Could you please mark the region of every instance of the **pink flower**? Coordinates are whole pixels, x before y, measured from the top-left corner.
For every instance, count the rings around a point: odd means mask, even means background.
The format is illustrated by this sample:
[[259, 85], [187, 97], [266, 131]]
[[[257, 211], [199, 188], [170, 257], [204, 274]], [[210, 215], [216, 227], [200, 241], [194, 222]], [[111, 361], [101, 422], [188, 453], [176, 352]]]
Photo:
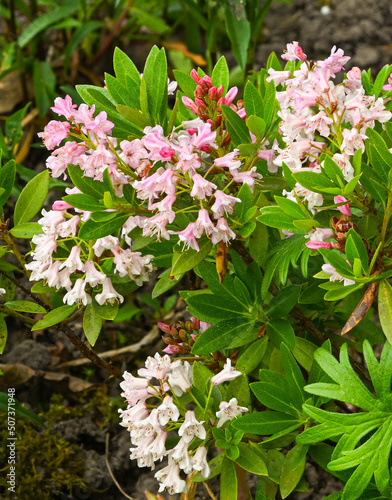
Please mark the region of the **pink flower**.
[[64, 116], [67, 120], [69, 120], [73, 118], [74, 109], [78, 106], [77, 105], [72, 103], [72, 98], [68, 95], [67, 94], [63, 100], [61, 97], [57, 97], [54, 102], [54, 106], [50, 108], [53, 112], [60, 116]]
[[[352, 215], [351, 210], [349, 204], [345, 204], [337, 207], [338, 210], [344, 215], [351, 217]], [[334, 197], [334, 203], [336, 203], [336, 204], [348, 201], [344, 196], [340, 195]]]
[[198, 131], [197, 135], [193, 135], [191, 143], [193, 147], [204, 151], [206, 147], [211, 148], [217, 149], [218, 147], [214, 142], [217, 132], [215, 131], [211, 131], [211, 124], [202, 122], [198, 126]]
[[223, 370], [211, 378], [211, 382], [215, 385], [219, 385], [227, 381], [230, 381], [242, 375], [242, 372], [239, 371], [234, 369], [231, 365], [231, 359], [227, 357]]
[[214, 189], [218, 188], [215, 184], [210, 182], [204, 179], [200, 174], [196, 173], [192, 176], [193, 186], [192, 190], [190, 194], [193, 197], [197, 197], [200, 199], [205, 199], [206, 196], [211, 196]]
[[197, 251], [199, 251], [199, 246], [196, 240], [195, 235], [193, 231], [193, 228], [195, 223], [189, 223], [188, 225], [183, 231], [177, 232], [174, 234], [178, 234], [179, 240], [184, 242], [186, 247], [187, 246]]
[[88, 260], [85, 264], [86, 282], [90, 284], [91, 287], [94, 287], [99, 284], [103, 283], [103, 282], [106, 277], [106, 275], [96, 269], [94, 261]]
[[233, 151], [221, 157], [216, 158], [214, 161], [215, 166], [219, 168], [229, 168], [230, 172], [231, 170], [240, 168], [241, 164], [241, 161], [236, 159], [239, 153], [239, 149], [234, 149]]
[[70, 129], [70, 125], [68, 122], [56, 121], [52, 120], [45, 127], [43, 132], [36, 134], [41, 138], [42, 138], [45, 146], [48, 150], [52, 150], [58, 145], [67, 137]]
[[356, 151], [360, 149], [365, 150], [364, 139], [368, 139], [366, 135], [358, 132], [359, 131], [355, 128], [351, 129], [343, 129], [342, 134], [344, 139], [341, 145], [341, 150], [349, 155], [354, 155]]
[[266, 78], [266, 81], [269, 82], [273, 81], [276, 86], [277, 86], [287, 81], [291, 75], [291, 71], [277, 71], [272, 68], [271, 67], [268, 71], [268, 72], [270, 76]]
[[330, 276], [329, 280], [332, 281], [342, 281], [344, 282], [344, 286], [347, 286], [355, 284], [356, 282], [350, 279], [346, 278], [345, 278], [339, 274], [331, 264], [327, 263], [322, 266], [322, 271], [323, 271]]
[[173, 403], [173, 398], [170, 396], [166, 396], [163, 401], [161, 405], [157, 407], [158, 413], [158, 419], [159, 423], [163, 426], [167, 424], [170, 420], [173, 421], [177, 421], [180, 415], [178, 407]]
[[193, 232], [196, 238], [200, 238], [205, 230], [206, 235], [211, 235], [214, 229], [214, 225], [211, 220], [209, 214], [209, 212], [205, 209], [201, 209], [199, 212], [198, 218], [194, 224], [193, 228]]
[[43, 217], [38, 221], [41, 225], [43, 230], [45, 234], [56, 234], [58, 225], [66, 220], [65, 219], [62, 213], [56, 210], [48, 211], [44, 210], [46, 209], [42, 209], [42, 213]]
[[248, 408], [239, 406], [236, 398], [232, 398], [229, 402], [222, 401], [219, 406], [220, 411], [216, 412], [216, 415], [219, 419], [217, 426], [218, 428], [222, 426], [226, 421], [231, 420], [238, 415], [244, 412], [249, 411]]
[[297, 59], [302, 60], [300, 61], [305, 61], [307, 57], [306, 54], [304, 54], [302, 49], [296, 41], [292, 41], [294, 42], [292, 43], [287, 44], [287, 49], [285, 50], [283, 55], [281, 56], [283, 60], [293, 61]]
[[214, 213], [214, 218], [220, 218], [226, 213], [231, 214], [234, 210], [234, 204], [242, 201], [238, 198], [227, 195], [222, 191], [218, 190], [214, 192], [215, 202], [211, 207], [211, 209]]
[[231, 229], [228, 224], [226, 219], [222, 216], [218, 221], [216, 226], [213, 230], [211, 240], [213, 244], [217, 244], [221, 241], [228, 243], [231, 239], [235, 239], [236, 235]]
[[169, 452], [169, 464], [176, 464], [188, 475], [192, 470], [191, 458], [188, 452], [189, 440], [188, 442], [183, 436], [178, 442], [176, 446]]
[[72, 205], [69, 204], [64, 201], [60, 200], [57, 200], [57, 201], [53, 203], [52, 208], [53, 211], [64, 211], [68, 209], [72, 209], [73, 208]]

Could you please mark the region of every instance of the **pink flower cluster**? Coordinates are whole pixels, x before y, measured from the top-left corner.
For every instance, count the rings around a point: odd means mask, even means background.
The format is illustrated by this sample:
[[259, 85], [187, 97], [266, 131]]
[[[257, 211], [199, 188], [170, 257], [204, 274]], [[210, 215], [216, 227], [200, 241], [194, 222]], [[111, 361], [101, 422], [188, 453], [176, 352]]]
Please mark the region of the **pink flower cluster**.
[[[145, 363], [145, 367], [138, 370], [138, 378], [124, 371], [124, 381], [119, 383], [128, 404], [127, 410], [119, 410], [122, 425], [128, 429], [133, 447], [129, 458], [136, 459], [139, 467], [150, 467], [154, 471], [156, 462], [168, 456], [168, 465], [158, 471], [155, 475], [160, 484], [159, 492], [167, 490], [169, 494], [186, 492], [186, 481], [180, 477], [181, 472], [188, 474], [199, 471], [205, 479], [211, 474], [207, 459], [207, 435], [206, 426], [212, 423], [197, 419], [194, 411], [187, 408], [176, 399], [187, 391], [191, 390], [193, 382], [191, 365], [186, 361], [178, 360], [172, 361], [169, 355], [160, 356], [157, 352], [154, 357], [148, 357]], [[238, 406], [237, 399], [233, 398], [228, 402], [221, 402], [220, 409], [216, 414], [218, 427], [249, 409]], [[211, 382], [217, 385], [243, 374], [233, 369], [229, 359], [222, 372], [212, 377]], [[176, 431], [180, 439], [176, 445], [168, 451], [166, 447], [166, 440], [170, 431]], [[195, 437], [206, 442], [195, 450], [190, 449], [190, 445]], [[159, 385], [151, 384], [153, 379], [158, 381]]]
[[[280, 129], [284, 146], [280, 147], [276, 142], [272, 148], [275, 153], [274, 164], [280, 167], [284, 163], [294, 172], [305, 168], [319, 174], [320, 170], [319, 156], [324, 152], [328, 153], [341, 169], [346, 181], [351, 180], [355, 172], [350, 159], [360, 149], [365, 150], [364, 141], [367, 137], [365, 133], [368, 127], [374, 128], [376, 121], [383, 123], [391, 119], [392, 113], [385, 109], [383, 97], [367, 96], [361, 82], [361, 71], [356, 66], [348, 72], [347, 76], [341, 84], [336, 85], [333, 80], [350, 58], [340, 49], [332, 48], [331, 55], [325, 60], [310, 64], [297, 41], [287, 45], [287, 52], [281, 57], [290, 61], [299, 60], [303, 62], [297, 71], [277, 71], [271, 68], [267, 80], [276, 84], [285, 86], [285, 90], [276, 92], [281, 109], [278, 113], [281, 118]], [[310, 209], [322, 206], [323, 202], [322, 195], [310, 191], [297, 184], [293, 191], [284, 194], [296, 202], [297, 196], [306, 200]], [[329, 152], [328, 142], [338, 146], [339, 150], [333, 154]]]

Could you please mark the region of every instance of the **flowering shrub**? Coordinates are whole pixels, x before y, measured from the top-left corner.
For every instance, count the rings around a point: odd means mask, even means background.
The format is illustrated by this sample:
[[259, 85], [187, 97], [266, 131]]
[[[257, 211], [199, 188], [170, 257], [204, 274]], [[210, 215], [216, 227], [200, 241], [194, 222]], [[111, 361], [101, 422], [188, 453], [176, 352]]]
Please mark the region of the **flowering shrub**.
[[[160, 492], [181, 493], [192, 499], [198, 484], [220, 474], [221, 499], [248, 498], [247, 472], [259, 475], [256, 498], [274, 499], [279, 487], [282, 499], [304, 486], [303, 474], [307, 455], [341, 479], [346, 489], [333, 498], [389, 498], [391, 491], [389, 465], [392, 426], [390, 412], [392, 317], [391, 207], [392, 113], [392, 66], [383, 68], [376, 78], [354, 67], [336, 83], [349, 58], [335, 46], [325, 61], [310, 62], [297, 42], [292, 42], [282, 57], [286, 62], [284, 69], [274, 53], [264, 68], [247, 81], [241, 100], [236, 87], [229, 87], [229, 72], [225, 59], [221, 57], [209, 77], [202, 70], [174, 71], [175, 82], [168, 81], [165, 52], [153, 47], [141, 76], [126, 54], [117, 49], [114, 56], [115, 77], [106, 74], [105, 89], [82, 84], [77, 89], [84, 102], [77, 107], [69, 96], [56, 99], [52, 111], [61, 118], [50, 122], [40, 135], [50, 153], [46, 171], [37, 175], [22, 192], [15, 207], [15, 227], [1, 226], [5, 247], [15, 254], [21, 266], [4, 269], [5, 303], [0, 312], [20, 316], [20, 312], [46, 313], [32, 330], [58, 325], [86, 356], [118, 377], [122, 374], [80, 341], [66, 325], [75, 310], [83, 314], [83, 330], [91, 346], [95, 344], [105, 320], [115, 320], [128, 296], [163, 269], [155, 283], [151, 298], [162, 297], [188, 274], [194, 287], [179, 292], [193, 320], [171, 325], [160, 322], [166, 354], [149, 357], [137, 377], [125, 371], [121, 385], [128, 407], [119, 414], [132, 439], [131, 457], [141, 467], [153, 468], [167, 456], [168, 464], [156, 472]], [[49, 170], [53, 178], [71, 182], [64, 195], [36, 222], [30, 222], [41, 208], [49, 186]], [[33, 282], [33, 301], [13, 302], [13, 271], [20, 270]], [[11, 191], [16, 166], [11, 161], [0, 170], [1, 200], [4, 205]], [[18, 251], [14, 238], [33, 238], [29, 261]], [[371, 344], [384, 347], [378, 361]], [[357, 352], [364, 353], [367, 369], [359, 360]]]

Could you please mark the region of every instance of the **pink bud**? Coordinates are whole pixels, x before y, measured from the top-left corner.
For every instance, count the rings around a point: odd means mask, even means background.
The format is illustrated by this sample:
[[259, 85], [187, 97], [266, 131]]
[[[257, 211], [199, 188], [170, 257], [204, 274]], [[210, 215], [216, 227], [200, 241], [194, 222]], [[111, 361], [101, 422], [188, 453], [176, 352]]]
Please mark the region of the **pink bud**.
[[165, 333], [170, 334], [171, 332], [171, 327], [165, 323], [159, 322], [157, 324], [160, 329], [161, 330]]
[[189, 98], [185, 96], [183, 96], [182, 99], [183, 104], [192, 111], [196, 114], [199, 115], [199, 109], [197, 105]]
[[330, 242], [318, 241], [310, 241], [306, 242], [306, 244], [307, 247], [312, 250], [316, 250], [319, 248], [324, 248], [331, 249], [331, 244]]
[[208, 92], [209, 97], [211, 101], [216, 100], [218, 100], [218, 96], [217, 89], [216, 87], [211, 87]]
[[60, 200], [57, 201], [52, 204], [52, 210], [57, 211], [63, 211], [74, 207], [64, 201]]
[[190, 74], [190, 75], [195, 82], [199, 84], [201, 79], [201, 78], [198, 73], [195, 69], [192, 69], [191, 73]]
[[307, 57], [305, 53], [304, 55], [302, 48], [298, 45], [294, 48], [294, 53], [300, 61], [305, 61]]
[[[348, 204], [344, 204], [346, 205], [341, 205], [336, 208], [344, 215], [351, 217], [352, 215], [352, 213]], [[339, 195], [335, 197], [334, 198], [334, 203], [340, 203], [348, 201], [344, 196], [340, 195]]]
[[360, 80], [362, 75], [361, 71], [359, 67], [353, 67], [347, 74], [348, 79], [351, 80]]

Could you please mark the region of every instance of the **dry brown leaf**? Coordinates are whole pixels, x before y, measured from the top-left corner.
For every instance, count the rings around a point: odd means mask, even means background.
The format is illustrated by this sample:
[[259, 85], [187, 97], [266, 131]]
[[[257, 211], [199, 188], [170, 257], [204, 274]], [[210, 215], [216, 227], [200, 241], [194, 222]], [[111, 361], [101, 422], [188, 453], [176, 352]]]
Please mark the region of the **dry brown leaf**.
[[203, 56], [199, 54], [195, 54], [190, 52], [184, 43], [180, 42], [164, 42], [163, 45], [165, 48], [183, 53], [184, 56], [187, 57], [193, 61], [196, 65], [201, 66], [205, 66], [207, 63]]

